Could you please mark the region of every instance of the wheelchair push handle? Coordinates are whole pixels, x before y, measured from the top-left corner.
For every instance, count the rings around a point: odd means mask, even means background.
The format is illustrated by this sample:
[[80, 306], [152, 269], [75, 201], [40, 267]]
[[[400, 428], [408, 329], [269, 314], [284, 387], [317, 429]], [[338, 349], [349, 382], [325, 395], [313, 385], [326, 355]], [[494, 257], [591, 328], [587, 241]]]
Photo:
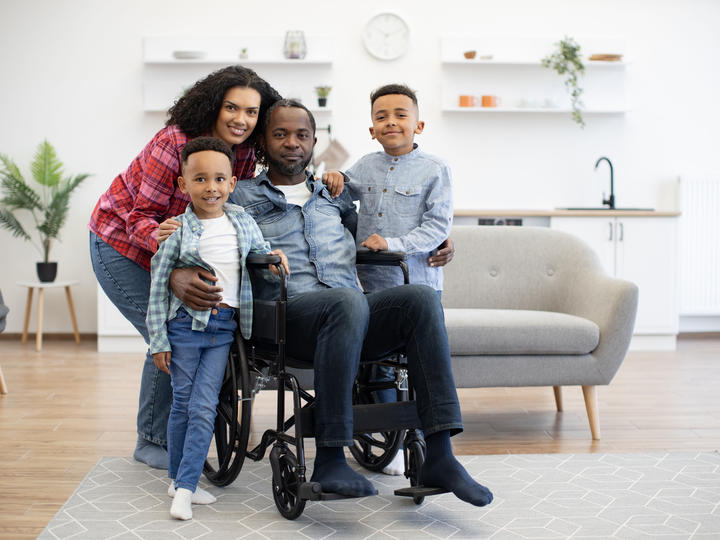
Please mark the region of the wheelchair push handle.
[[356, 264], [366, 264], [384, 266], [399, 266], [403, 273], [404, 281], [405, 285], [409, 283], [409, 274], [406, 262], [407, 256], [405, 252], [389, 251], [358, 250], [356, 254]]

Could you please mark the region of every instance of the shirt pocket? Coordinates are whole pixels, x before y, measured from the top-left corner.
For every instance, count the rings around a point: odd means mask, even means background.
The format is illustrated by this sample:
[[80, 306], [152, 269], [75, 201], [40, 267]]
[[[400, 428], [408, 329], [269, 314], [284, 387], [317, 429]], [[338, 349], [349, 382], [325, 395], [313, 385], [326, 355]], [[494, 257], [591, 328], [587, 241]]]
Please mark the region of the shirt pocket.
[[361, 185], [360, 183], [358, 196], [360, 203], [360, 213], [364, 215], [373, 215], [377, 214], [383, 192], [387, 190], [382, 185], [365, 183]]
[[394, 190], [393, 210], [400, 216], [411, 216], [419, 214], [421, 211], [423, 186], [413, 185], [397, 185]]
[[274, 203], [270, 201], [264, 201], [244, 206], [245, 211], [260, 225], [274, 222], [282, 218], [283, 213], [280, 209], [276, 207]]
[[318, 212], [324, 215], [331, 216], [340, 216], [340, 210], [337, 204], [324, 189], [315, 200], [315, 207]]

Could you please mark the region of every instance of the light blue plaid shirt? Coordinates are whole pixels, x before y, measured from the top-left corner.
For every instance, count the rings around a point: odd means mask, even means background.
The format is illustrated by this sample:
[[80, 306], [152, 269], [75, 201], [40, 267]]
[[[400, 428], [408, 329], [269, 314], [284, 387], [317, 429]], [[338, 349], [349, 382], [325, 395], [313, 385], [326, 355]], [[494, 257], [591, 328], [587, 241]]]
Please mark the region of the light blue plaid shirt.
[[[203, 231], [203, 226], [193, 211], [191, 203], [184, 214], [176, 218], [183, 225], [160, 245], [151, 262], [151, 285], [149, 303], [146, 321], [150, 339], [150, 353], [172, 351], [167, 335], [166, 323], [175, 317], [179, 308], [182, 307], [193, 317], [192, 330], [204, 331], [211, 315], [211, 310], [197, 311], [183, 304], [172, 292], [169, 286], [170, 275], [173, 269], [192, 266], [200, 266], [211, 272], [211, 267], [199, 257], [198, 244]], [[246, 257], [249, 252], [265, 254], [270, 253], [270, 245], [264, 239], [260, 230], [255, 222], [241, 207], [226, 203], [223, 208], [237, 232], [237, 246], [239, 250], [241, 274], [239, 319], [241, 332], [244, 338], [248, 339], [251, 335], [252, 321], [252, 290], [245, 264]]]

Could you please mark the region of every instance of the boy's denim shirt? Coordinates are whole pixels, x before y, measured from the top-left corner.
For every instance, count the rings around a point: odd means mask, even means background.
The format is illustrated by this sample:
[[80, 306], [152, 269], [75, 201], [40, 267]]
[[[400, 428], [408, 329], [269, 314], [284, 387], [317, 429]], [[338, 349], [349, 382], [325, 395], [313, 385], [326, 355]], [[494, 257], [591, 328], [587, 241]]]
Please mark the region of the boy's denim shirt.
[[[427, 285], [437, 290], [442, 290], [442, 267], [429, 267], [427, 259], [450, 234], [453, 216], [451, 170], [445, 161], [421, 151], [415, 146], [411, 152], [400, 156], [393, 156], [383, 151], [372, 153], [363, 157], [345, 173], [348, 178], [346, 188], [354, 200], [360, 200], [360, 214], [356, 233], [357, 247], [374, 232], [386, 239], [389, 251], [402, 251], [407, 253], [410, 283]], [[358, 274], [365, 290], [372, 292], [403, 284], [401, 273], [397, 267], [360, 265], [358, 269]]]
[[[288, 282], [288, 297], [311, 291], [337, 287], [359, 288], [355, 268], [355, 245], [353, 234], [357, 221], [357, 216], [354, 205], [346, 193], [333, 199], [324, 185], [307, 173], [306, 184], [311, 193], [309, 200], [301, 207], [286, 202], [283, 192], [274, 186], [268, 178], [266, 170], [250, 181], [239, 182], [230, 197], [232, 202], [243, 206], [246, 212], [254, 218], [263, 234], [275, 249], [281, 249], [288, 258], [291, 273]], [[260, 293], [256, 287], [256, 296], [265, 296], [265, 292]]]
[[[172, 351], [167, 335], [166, 322], [174, 318], [181, 306], [193, 317], [192, 330], [204, 331], [210, 318], [211, 310], [197, 311], [183, 304], [172, 292], [169, 286], [172, 269], [199, 265], [212, 273], [211, 267], [199, 257], [198, 244], [203, 231], [203, 226], [189, 204], [184, 214], [175, 218], [183, 224], [168, 238], [162, 243], [151, 261], [151, 284], [149, 304], [146, 321], [150, 339], [150, 353]], [[263, 238], [261, 232], [252, 218], [239, 207], [227, 203], [222, 207], [237, 232], [237, 245], [240, 257], [241, 280], [239, 298], [239, 316], [241, 333], [246, 339], [250, 338], [252, 325], [252, 290], [245, 264], [246, 257], [249, 252], [265, 254], [270, 253], [270, 245]]]

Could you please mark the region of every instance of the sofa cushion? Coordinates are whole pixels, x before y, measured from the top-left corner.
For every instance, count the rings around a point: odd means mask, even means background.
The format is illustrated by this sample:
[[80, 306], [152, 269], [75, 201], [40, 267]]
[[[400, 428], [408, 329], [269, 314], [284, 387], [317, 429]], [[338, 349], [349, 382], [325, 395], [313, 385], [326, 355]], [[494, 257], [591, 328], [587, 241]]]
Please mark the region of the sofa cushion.
[[503, 309], [476, 309], [450, 308], [445, 310], [445, 317], [451, 351], [451, 355], [507, 355], [516, 354], [539, 355], [586, 354], [592, 352], [599, 344], [599, 327], [593, 322], [584, 318], [556, 312]]

